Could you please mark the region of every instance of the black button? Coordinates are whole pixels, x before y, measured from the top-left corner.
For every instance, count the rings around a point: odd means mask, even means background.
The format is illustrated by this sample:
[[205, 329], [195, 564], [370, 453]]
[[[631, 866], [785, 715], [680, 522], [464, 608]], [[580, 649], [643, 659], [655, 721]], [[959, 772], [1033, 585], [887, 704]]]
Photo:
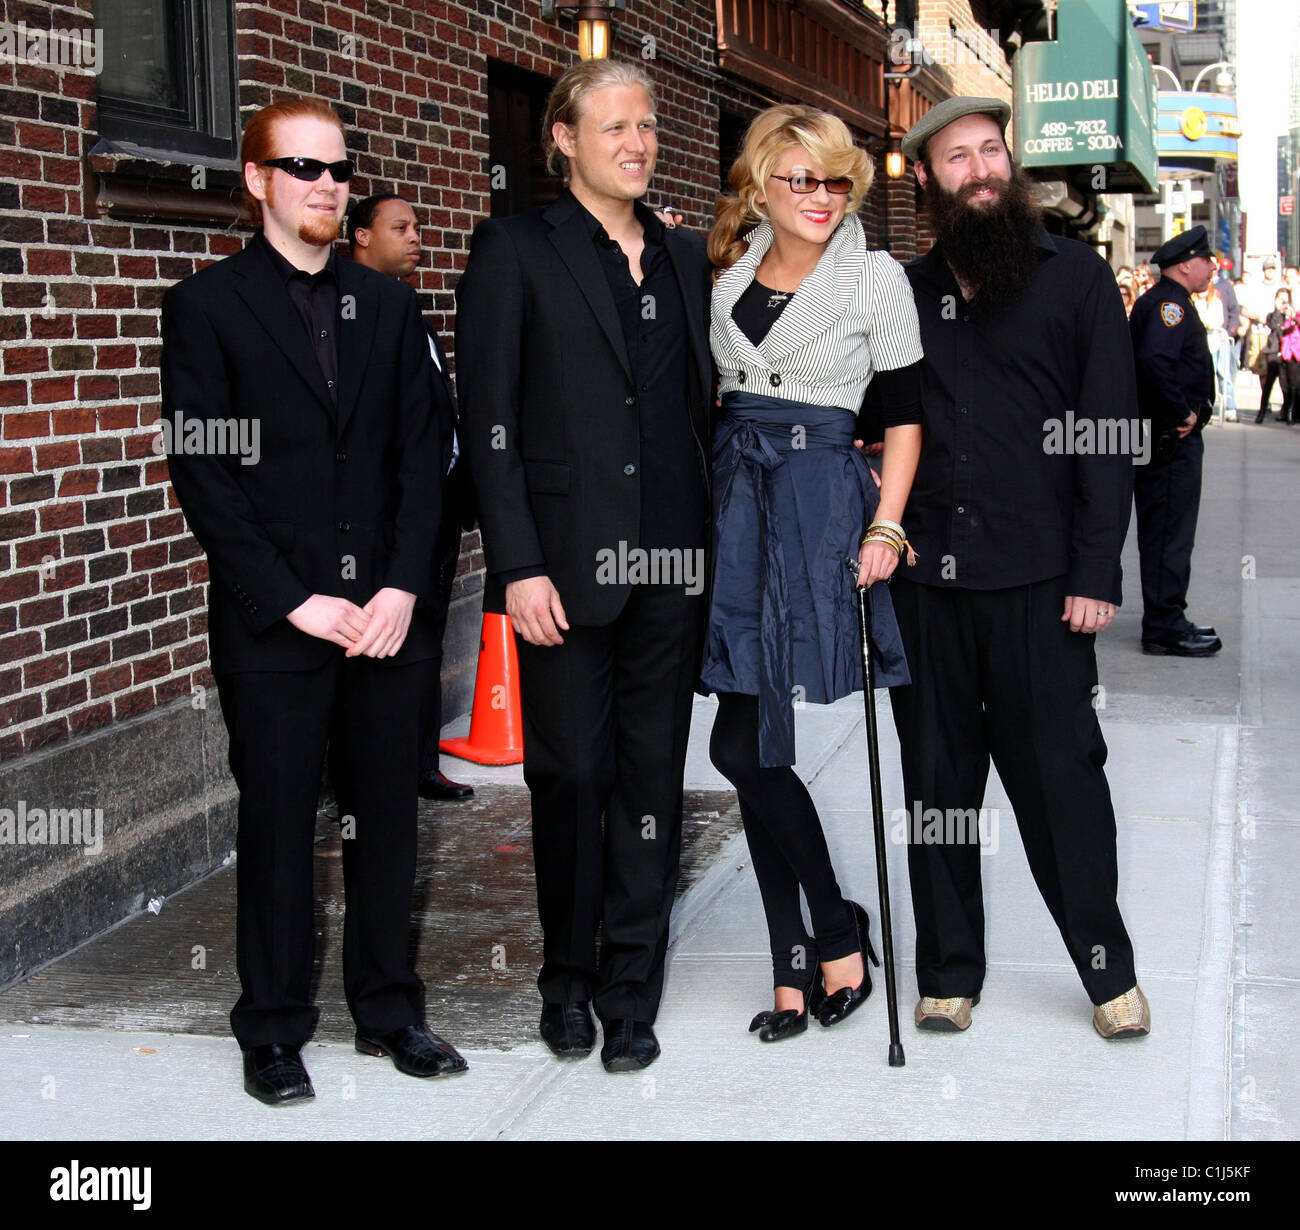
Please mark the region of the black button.
[[959, 408], [959, 413], [964, 415], [968, 412], [967, 407], [963, 406]]
[[347, 458], [347, 454], [343, 451], [336, 452], [336, 462], [341, 464], [345, 462]]
[[650, 386], [648, 383], [641, 385], [641, 391], [648, 391]]
[[773, 373], [770, 377], [770, 384], [775, 387], [781, 386], [781, 377], [779, 373]]
[[960, 514], [964, 514], [965, 510], [964, 506], [956, 506], [956, 512]]
[[335, 382], [332, 380], [327, 380], [327, 387], [331, 389], [335, 388]]
[[636, 467], [632, 464], [627, 464], [624, 468], [624, 474], [630, 476], [634, 474]]
[[967, 462], [967, 454], [961, 454], [959, 458], [961, 462]]
[[346, 520], [343, 520], [338, 523], [338, 531], [345, 533], [350, 531], [350, 522]]
[[737, 373], [737, 382], [743, 385], [746, 381], [746, 373], [742, 370]]
[[322, 339], [328, 337], [328, 330], [321, 330], [319, 335]]
[[971, 319], [969, 314], [965, 314], [961, 317], [964, 322], [969, 322], [970, 318]]
[[629, 406], [633, 406], [636, 404], [636, 400], [634, 396], [628, 395], [625, 399], [625, 404]]

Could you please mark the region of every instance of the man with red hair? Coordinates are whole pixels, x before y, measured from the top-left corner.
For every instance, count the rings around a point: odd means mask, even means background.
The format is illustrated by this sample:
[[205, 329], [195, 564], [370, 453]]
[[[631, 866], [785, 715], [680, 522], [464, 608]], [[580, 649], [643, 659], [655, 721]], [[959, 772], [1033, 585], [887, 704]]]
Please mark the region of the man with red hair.
[[326, 753], [340, 809], [347, 906], [343, 942], [344, 987], [361, 1053], [388, 1056], [407, 1075], [436, 1076], [465, 1070], [465, 1060], [423, 1024], [423, 987], [406, 956], [415, 868], [419, 705], [436, 642], [415, 600], [435, 593], [434, 549], [441, 509], [441, 427], [431, 412], [429, 357], [424, 327], [412, 288], [333, 254], [353, 172], [338, 116], [324, 103], [303, 99], [264, 107], [247, 125], [241, 148], [246, 204], [261, 228], [244, 249], [170, 289], [162, 307], [162, 411], [172, 482], [190, 526], [209, 559], [209, 651], [229, 740], [229, 762], [239, 789], [237, 963], [242, 990], [230, 1021], [244, 1054], [244, 1089], [267, 1105], [286, 1105], [315, 1096], [298, 1052], [313, 1028], [313, 841]]

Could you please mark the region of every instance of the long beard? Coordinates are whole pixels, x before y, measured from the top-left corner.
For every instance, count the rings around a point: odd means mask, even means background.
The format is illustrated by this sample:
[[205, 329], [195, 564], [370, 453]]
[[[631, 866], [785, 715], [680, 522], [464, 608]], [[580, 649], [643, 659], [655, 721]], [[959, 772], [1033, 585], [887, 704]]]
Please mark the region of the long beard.
[[[1030, 198], [1028, 188], [1018, 169], [1010, 181], [995, 179], [968, 182], [954, 193], [942, 188], [933, 174], [926, 178], [925, 198], [934, 232], [949, 264], [962, 281], [976, 288], [980, 299], [992, 306], [1003, 306], [1023, 296], [1038, 263], [1036, 235], [1041, 224], [1039, 211]], [[970, 205], [974, 192], [984, 185], [997, 189], [997, 198], [983, 205]]]

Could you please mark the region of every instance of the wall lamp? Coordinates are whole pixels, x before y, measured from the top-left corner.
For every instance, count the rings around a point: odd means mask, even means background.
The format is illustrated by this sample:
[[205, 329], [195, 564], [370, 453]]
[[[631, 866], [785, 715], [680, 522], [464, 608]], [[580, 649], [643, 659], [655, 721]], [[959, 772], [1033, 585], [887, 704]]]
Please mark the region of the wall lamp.
[[561, 14], [576, 16], [580, 56], [583, 60], [608, 58], [612, 47], [614, 22], [613, 13], [626, 9], [626, 0], [591, 0], [581, 3], [565, 3], [560, 0], [542, 0], [542, 18], [553, 22]]

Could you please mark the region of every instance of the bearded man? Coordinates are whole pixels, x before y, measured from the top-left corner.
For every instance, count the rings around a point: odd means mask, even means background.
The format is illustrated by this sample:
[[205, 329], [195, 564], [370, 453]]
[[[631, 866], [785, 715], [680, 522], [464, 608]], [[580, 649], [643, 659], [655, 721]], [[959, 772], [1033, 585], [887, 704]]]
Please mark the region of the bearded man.
[[[1105, 261], [1081, 243], [1047, 235], [1004, 141], [1011, 108], [996, 98], [951, 98], [926, 114], [901, 143], [925, 195], [937, 243], [908, 269], [921, 326], [924, 449], [903, 522], [918, 562], [896, 573], [891, 589], [913, 682], [892, 690], [909, 812], [950, 817], [979, 814], [991, 757], [1012, 803], [1032, 872], [1092, 1003], [1094, 1026], [1107, 1039], [1149, 1033], [1149, 1009], [1136, 981], [1132, 947], [1118, 908], [1114, 813], [1103, 768], [1107, 753], [1093, 704], [1097, 688], [1094, 635], [1109, 625], [1122, 595], [1120, 558], [1133, 490], [1132, 467], [1141, 445], [1131, 344], [1119, 290]], [[968, 1028], [986, 973], [979, 834], [968, 824], [911, 834], [909, 869], [917, 932], [918, 1028], [950, 1031]]]
[[[318, 100], [297, 98], [263, 108], [249, 120], [240, 144], [247, 209], [261, 227], [243, 250], [177, 283], [162, 301], [161, 395], [164, 425], [171, 423], [170, 476], [186, 519], [209, 561], [209, 653], [229, 739], [229, 763], [239, 790], [236, 949], [241, 991], [230, 1020], [243, 1054], [245, 1090], [267, 1105], [286, 1106], [315, 1096], [299, 1051], [313, 1030], [313, 845], [326, 750], [340, 810], [346, 903], [342, 952], [344, 987], [360, 1053], [390, 1057], [401, 1072], [426, 1078], [463, 1071], [467, 1062], [423, 1024], [423, 985], [408, 963], [408, 939], [416, 854], [418, 718], [437, 638], [415, 600], [436, 595], [434, 548], [440, 520], [443, 446], [440, 422], [431, 411], [428, 337], [411, 287], [334, 254], [353, 169], [338, 114]], [[216, 442], [237, 440], [255, 442], [242, 456]], [[198, 446], [186, 423], [203, 423]]]

